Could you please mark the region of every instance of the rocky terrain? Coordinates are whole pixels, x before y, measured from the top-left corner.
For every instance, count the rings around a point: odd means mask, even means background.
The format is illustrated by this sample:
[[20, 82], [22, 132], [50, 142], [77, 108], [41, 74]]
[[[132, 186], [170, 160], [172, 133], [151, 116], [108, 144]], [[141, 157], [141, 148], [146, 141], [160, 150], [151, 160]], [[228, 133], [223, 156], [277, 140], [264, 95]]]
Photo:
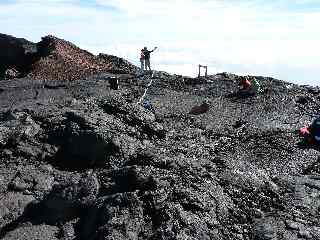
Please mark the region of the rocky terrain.
[[3, 34], [0, 34], [0, 77], [4, 76], [6, 70], [14, 68], [18, 71], [25, 75], [30, 70], [30, 66], [35, 60], [37, 49], [35, 44], [25, 39], [17, 38]]
[[[320, 239], [320, 160], [318, 147], [302, 145], [296, 130], [310, 123], [312, 116], [320, 110], [320, 88], [296, 85], [270, 78], [256, 76], [265, 91], [259, 96], [243, 98], [235, 94], [239, 77], [232, 74], [219, 74], [197, 79], [157, 72], [153, 76], [153, 83], [147, 95], [155, 110], [155, 114], [137, 104], [151, 78], [148, 74], [139, 77], [134, 74], [125, 74], [112, 70], [71, 81], [55, 80], [37, 81], [30, 77], [0, 81], [0, 239], [61, 239], [65, 240], [78, 239], [100, 240], [105, 239], [200, 239], [273, 240]], [[201, 104], [205, 99], [210, 107], [206, 113], [198, 115], [188, 114], [191, 108]], [[110, 90], [108, 79], [119, 78], [120, 90]], [[119, 62], [105, 57], [105, 61], [115, 61], [109, 65], [116, 67]]]
[[105, 72], [120, 73], [133, 73], [137, 71], [137, 67], [125, 60], [112, 55], [102, 54], [96, 56], [86, 51], [81, 49], [69, 42], [50, 35], [43, 37], [39, 43], [33, 43], [24, 39], [12, 37], [4, 34], [0, 34], [0, 75], [9, 79], [19, 77], [26, 77], [39, 80], [55, 80], [70, 81], [82, 79], [94, 74]]

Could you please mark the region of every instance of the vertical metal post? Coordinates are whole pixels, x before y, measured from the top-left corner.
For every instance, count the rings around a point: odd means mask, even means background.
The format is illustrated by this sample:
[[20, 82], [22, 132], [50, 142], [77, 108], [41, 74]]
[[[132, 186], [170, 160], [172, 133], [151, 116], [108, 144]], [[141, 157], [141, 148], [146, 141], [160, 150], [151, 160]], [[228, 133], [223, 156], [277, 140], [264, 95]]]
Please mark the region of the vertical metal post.
[[199, 65], [199, 69], [198, 78], [200, 78], [201, 74], [201, 68], [204, 68], [205, 70], [205, 77], [207, 77], [207, 66], [204, 66], [199, 64], [198, 67]]

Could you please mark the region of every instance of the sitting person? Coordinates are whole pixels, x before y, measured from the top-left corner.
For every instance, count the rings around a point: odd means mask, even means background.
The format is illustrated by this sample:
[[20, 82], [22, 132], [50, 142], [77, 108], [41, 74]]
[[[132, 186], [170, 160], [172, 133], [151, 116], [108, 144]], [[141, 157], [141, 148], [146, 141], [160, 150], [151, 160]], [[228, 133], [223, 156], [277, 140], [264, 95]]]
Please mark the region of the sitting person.
[[252, 84], [248, 76], [241, 76], [240, 79], [239, 84], [238, 84], [240, 88], [239, 87], [239, 91], [234, 95], [237, 97], [245, 98], [246, 97], [253, 96], [255, 94], [252, 88]]
[[240, 77], [240, 83], [239, 81], [240, 90], [244, 90], [249, 91], [251, 88], [251, 82], [250, 82], [248, 77], [246, 76], [242, 76], [244, 77]]
[[241, 77], [239, 84], [240, 88], [239, 93], [243, 96], [251, 96], [256, 95], [260, 93], [262, 93], [261, 85], [260, 84], [255, 77], [243, 76], [245, 77]]
[[239, 81], [238, 86], [239, 84], [239, 89], [237, 92], [233, 92], [227, 95], [226, 97], [229, 98], [244, 98], [252, 96], [254, 96], [263, 92], [260, 84], [256, 78], [255, 77], [245, 76], [239, 76]]
[[320, 145], [320, 117], [317, 117], [312, 123], [309, 127], [306, 127], [300, 128], [299, 132], [300, 136], [304, 138], [307, 144], [315, 144]]

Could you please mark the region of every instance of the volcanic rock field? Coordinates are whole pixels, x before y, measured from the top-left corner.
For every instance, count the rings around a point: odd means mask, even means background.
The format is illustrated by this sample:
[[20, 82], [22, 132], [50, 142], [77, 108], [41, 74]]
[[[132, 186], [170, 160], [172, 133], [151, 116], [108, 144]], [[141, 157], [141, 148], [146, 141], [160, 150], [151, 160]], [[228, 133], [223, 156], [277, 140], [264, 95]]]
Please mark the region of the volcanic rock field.
[[[302, 143], [297, 131], [300, 127], [308, 125], [320, 110], [320, 87], [301, 86], [267, 77], [256, 76], [263, 88], [263, 93], [257, 96], [243, 98], [236, 94], [239, 76], [225, 73], [198, 78], [193, 78], [157, 71], [153, 73], [137, 74], [137, 68], [124, 59], [104, 54], [95, 56], [64, 40], [51, 36], [44, 37], [41, 42], [35, 43], [5, 35], [0, 35], [1, 76], [0, 85], [0, 240], [33, 240], [39, 239], [60, 240], [140, 240], [144, 239], [183, 240], [203, 239], [224, 240], [277, 240], [320, 239], [320, 156], [318, 146], [308, 146]], [[137, 103], [153, 78], [146, 97], [153, 105], [155, 114]], [[205, 114], [189, 115], [190, 108], [201, 104], [205, 99], [209, 104], [209, 110]], [[5, 70], [13, 68], [20, 73], [18, 78], [6, 77]], [[109, 79], [118, 79], [119, 90], [110, 89]]]

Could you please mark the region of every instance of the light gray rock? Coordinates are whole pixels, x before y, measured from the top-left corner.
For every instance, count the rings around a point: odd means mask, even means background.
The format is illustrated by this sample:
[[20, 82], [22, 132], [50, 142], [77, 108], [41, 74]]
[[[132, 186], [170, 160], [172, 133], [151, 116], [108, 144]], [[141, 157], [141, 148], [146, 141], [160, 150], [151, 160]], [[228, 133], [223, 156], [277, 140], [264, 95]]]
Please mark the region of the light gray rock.
[[23, 214], [26, 208], [29, 204], [35, 200], [36, 199], [32, 196], [28, 195], [24, 195], [21, 193], [8, 192], [0, 197], [0, 228], [4, 226], [6, 224], [17, 219], [17, 218]]
[[34, 226], [27, 226], [18, 228], [10, 232], [5, 235], [4, 240], [38, 240], [42, 239], [51, 240], [58, 240], [59, 238], [57, 237], [59, 232], [59, 228], [55, 226], [41, 225], [38, 225]]

